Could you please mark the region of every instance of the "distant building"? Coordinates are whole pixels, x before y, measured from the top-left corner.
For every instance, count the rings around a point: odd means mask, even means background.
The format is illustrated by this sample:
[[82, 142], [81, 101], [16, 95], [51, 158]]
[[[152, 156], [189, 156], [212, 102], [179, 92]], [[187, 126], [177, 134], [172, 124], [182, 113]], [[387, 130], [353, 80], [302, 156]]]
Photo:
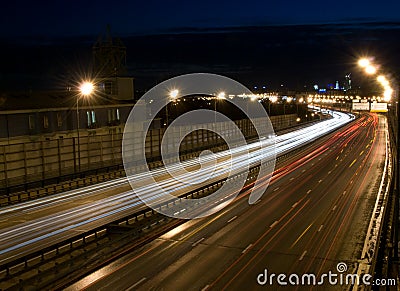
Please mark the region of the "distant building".
[[347, 91], [352, 89], [351, 73], [349, 73], [345, 75], [345, 83], [344, 90], [346, 90]]

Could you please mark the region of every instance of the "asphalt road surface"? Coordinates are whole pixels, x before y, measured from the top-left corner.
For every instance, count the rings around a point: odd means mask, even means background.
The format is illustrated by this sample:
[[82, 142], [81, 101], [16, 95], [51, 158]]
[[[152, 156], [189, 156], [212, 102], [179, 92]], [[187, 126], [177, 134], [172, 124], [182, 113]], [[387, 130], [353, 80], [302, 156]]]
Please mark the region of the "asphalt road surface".
[[[278, 167], [266, 193], [255, 205], [248, 205], [247, 193], [240, 195], [235, 201], [221, 211], [209, 217], [189, 221], [170, 231], [152, 242], [88, 276], [71, 286], [67, 290], [241, 290], [289, 288], [295, 290], [346, 290], [348, 286], [329, 283], [326, 276], [322, 286], [292, 286], [288, 279], [289, 274], [315, 274], [318, 283], [330, 271], [339, 275], [337, 264], [344, 263], [347, 270], [342, 274], [347, 274], [353, 271], [360, 256], [373, 206], [382, 174], [385, 157], [387, 126], [386, 117], [369, 113], [325, 138], [314, 142], [301, 152], [302, 156], [291, 159], [287, 165]], [[280, 273], [287, 275], [285, 279], [282, 275], [280, 282], [289, 284], [280, 288], [277, 278]]]

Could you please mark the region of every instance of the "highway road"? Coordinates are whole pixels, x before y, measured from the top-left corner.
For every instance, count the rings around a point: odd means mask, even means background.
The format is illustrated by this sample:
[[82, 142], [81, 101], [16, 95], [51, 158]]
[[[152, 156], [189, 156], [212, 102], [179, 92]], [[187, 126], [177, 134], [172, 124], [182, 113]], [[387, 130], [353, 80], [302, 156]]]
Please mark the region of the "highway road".
[[[0, 212], [0, 265], [4, 264], [24, 255], [43, 248], [111, 222], [145, 208], [145, 206], [134, 194], [127, 183], [126, 179], [119, 179], [110, 182], [106, 182], [84, 188], [2, 208]], [[277, 137], [272, 139], [266, 138], [246, 146], [233, 149], [229, 152], [216, 153], [218, 168], [210, 179], [210, 168], [214, 169], [215, 158], [203, 157], [201, 169], [195, 173], [199, 184], [190, 184], [177, 190], [175, 179], [171, 179], [164, 169], [156, 169], [149, 173], [139, 174], [135, 176], [140, 186], [135, 190], [146, 194], [149, 200], [157, 196], [157, 188], [148, 185], [148, 176], [156, 177], [165, 190], [170, 191], [176, 195], [201, 187], [213, 181], [223, 179], [233, 168], [226, 166], [232, 163], [234, 169], [238, 170], [246, 166], [256, 164], [262, 159], [267, 159], [275, 153], [281, 154], [302, 146], [331, 131], [351, 121], [351, 117], [344, 113], [335, 112], [333, 118]], [[179, 179], [186, 180], [193, 178], [193, 172], [180, 173], [180, 168], [170, 167], [171, 172], [177, 170]], [[183, 163], [186, 168], [197, 168], [198, 160], [190, 160]]]
[[[319, 282], [320, 276], [331, 271], [340, 275], [336, 269], [338, 263], [345, 263], [348, 269], [344, 274], [351, 273], [359, 259], [383, 170], [387, 137], [387, 117], [369, 114], [363, 116], [356, 121], [306, 147], [301, 153], [302, 157], [293, 157], [278, 167], [267, 191], [259, 202], [250, 206], [247, 201], [248, 193], [243, 193], [231, 204], [220, 212], [205, 218], [188, 221], [141, 248], [121, 258], [70, 286], [66, 290], [248, 290], [265, 288], [269, 290], [277, 290], [280, 285], [277, 280], [278, 274], [314, 274]], [[311, 289], [315, 290], [346, 290], [348, 286], [330, 284], [326, 278], [323, 285]], [[288, 277], [280, 282], [286, 282], [294, 290], [310, 290], [311, 286], [291, 286]]]

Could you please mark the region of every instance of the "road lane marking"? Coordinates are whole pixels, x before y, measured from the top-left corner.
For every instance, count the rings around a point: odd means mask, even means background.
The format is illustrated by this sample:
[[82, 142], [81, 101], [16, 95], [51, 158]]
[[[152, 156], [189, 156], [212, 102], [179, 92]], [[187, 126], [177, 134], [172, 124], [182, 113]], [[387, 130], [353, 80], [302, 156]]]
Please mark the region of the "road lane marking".
[[142, 283], [148, 278], [144, 277], [143, 278], [133, 285], [127, 289], [125, 290], [128, 291], [132, 290]]
[[236, 219], [238, 217], [236, 216], [233, 217], [226, 222], [229, 223]]
[[259, 200], [257, 200], [254, 204], [253, 202], [254, 205], [259, 203], [261, 200], [260, 198]]
[[307, 191], [307, 194], [311, 193], [313, 191], [311, 189]]
[[207, 285], [202, 289], [200, 290], [202, 291], [206, 291], [209, 287], [211, 285]]
[[194, 247], [201, 243], [205, 238], [204, 237], [200, 239], [191, 245], [193, 246], [191, 247]]
[[339, 156], [337, 156], [336, 159], [337, 161], [339, 158]]
[[322, 179], [317, 182], [320, 183], [323, 181], [323, 180]]
[[302, 261], [304, 257], [307, 252], [308, 251], [304, 251], [300, 258], [299, 257], [299, 261]]
[[270, 225], [270, 228], [273, 228], [277, 223], [278, 225], [279, 221], [275, 221], [274, 223]]
[[321, 225], [318, 230], [319, 233], [322, 229], [324, 227], [322, 226], [324, 225]]
[[365, 150], [361, 151], [359, 155], [361, 156], [364, 152], [364, 151]]
[[328, 175], [330, 175], [332, 171], [330, 171], [329, 170]]
[[338, 207], [335, 205], [332, 210], [332, 211], [336, 211], [334, 210]]
[[278, 189], [279, 191], [279, 187], [278, 187], [274, 189], [273, 192], [277, 191]]
[[345, 195], [347, 191], [345, 190], [344, 189], [343, 195]]
[[300, 202], [295, 202], [292, 206], [292, 208], [296, 207], [299, 203]]
[[296, 178], [293, 177], [289, 180], [292, 181]]
[[349, 168], [353, 166], [353, 165], [357, 160], [358, 159], [354, 159], [352, 163], [350, 164]]
[[298, 242], [305, 234], [310, 228], [313, 224], [312, 222], [303, 232], [296, 240], [291, 246], [290, 249], [294, 247]]
[[249, 244], [242, 252], [242, 254], [246, 253], [249, 249], [250, 247], [251, 249], [252, 244]]
[[303, 169], [302, 172], [303, 173], [307, 170]]

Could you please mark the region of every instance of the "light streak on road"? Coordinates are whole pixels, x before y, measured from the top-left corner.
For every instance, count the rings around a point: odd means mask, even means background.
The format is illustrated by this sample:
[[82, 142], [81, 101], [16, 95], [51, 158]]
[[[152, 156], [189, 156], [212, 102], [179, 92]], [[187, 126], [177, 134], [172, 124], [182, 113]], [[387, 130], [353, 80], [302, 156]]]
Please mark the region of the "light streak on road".
[[[270, 149], [274, 146], [276, 155], [281, 155], [307, 144], [324, 135], [344, 125], [353, 120], [354, 116], [340, 112], [332, 112], [332, 118], [320, 122], [294, 131], [270, 138], [262, 138], [258, 141], [250, 144], [210, 155], [202, 156], [200, 161], [201, 169], [197, 171], [195, 178], [191, 172], [182, 172], [180, 167], [172, 165], [168, 167], [168, 171], [164, 168], [155, 169], [146, 174], [135, 174], [135, 179], [143, 182], [143, 186], [137, 190], [144, 194], [146, 198], [150, 200], [159, 199], [159, 194], [151, 187], [145, 185], [149, 175], [160, 178], [159, 185], [166, 191], [179, 195], [194, 189], [182, 187], [177, 189], [175, 180], [168, 177], [167, 173], [173, 173], [174, 170], [179, 171], [179, 180], [188, 182], [190, 186], [194, 185], [198, 188], [223, 179], [232, 171], [236, 171], [259, 164], [261, 160], [268, 160], [269, 156], [273, 156]], [[89, 203], [13, 226], [2, 230], [0, 236], [0, 265], [32, 252], [36, 251], [97, 227], [107, 224], [143, 209], [147, 208], [132, 190]], [[3, 208], [0, 212], [0, 216], [15, 215], [23, 215], [33, 209], [40, 209], [63, 202], [68, 202], [78, 198], [87, 197], [104, 190], [117, 188], [127, 184], [127, 178], [122, 178], [87, 187]], [[182, 162], [184, 169], [199, 165], [199, 158]], [[218, 167], [215, 171], [215, 158], [222, 161], [217, 163]], [[203, 179], [210, 174], [211, 169], [213, 174], [211, 179]]]

